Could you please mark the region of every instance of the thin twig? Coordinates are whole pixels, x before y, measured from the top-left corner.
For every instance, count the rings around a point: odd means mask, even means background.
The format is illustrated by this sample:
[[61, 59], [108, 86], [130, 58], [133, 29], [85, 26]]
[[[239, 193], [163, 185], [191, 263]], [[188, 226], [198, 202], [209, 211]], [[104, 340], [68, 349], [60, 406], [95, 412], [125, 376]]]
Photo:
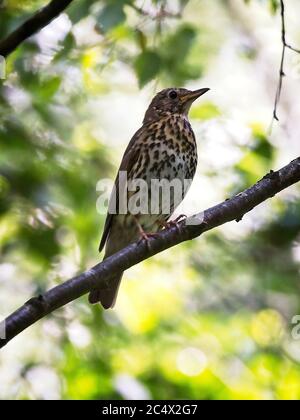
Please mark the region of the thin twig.
[[178, 12], [171, 12], [165, 9], [164, 5], [160, 7], [159, 10], [153, 13], [144, 9], [144, 8], [138, 6], [133, 3], [130, 3], [129, 6], [142, 16], [147, 17], [153, 20], [162, 20], [165, 18], [173, 18], [177, 19], [182, 17], [182, 9]]
[[244, 215], [258, 205], [279, 192], [300, 180], [300, 156], [275, 173], [271, 171], [254, 185], [234, 197], [191, 217], [171, 228], [160, 231], [155, 238], [149, 239], [149, 243], [138, 241], [130, 245], [79, 275], [49, 290], [42, 295], [32, 298], [3, 321], [2, 328], [0, 323], [0, 333], [4, 331], [6, 335], [0, 339], [0, 347], [6, 345], [11, 339], [42, 318], [53, 311], [89, 292], [91, 289], [105, 287], [113, 274], [121, 272], [138, 263], [152, 256], [180, 243], [194, 238], [209, 230], [233, 220], [240, 221]]
[[280, 64], [279, 75], [279, 79], [276, 91], [272, 119], [270, 127], [270, 133], [272, 130], [273, 122], [274, 120], [279, 121], [277, 110], [281, 95], [282, 88], [283, 82], [283, 78], [285, 75], [284, 68], [285, 52], [286, 48], [287, 48], [295, 52], [300, 54], [300, 50], [295, 48], [286, 42], [286, 34], [285, 11], [285, 7], [284, 0], [280, 0], [280, 4], [281, 26], [281, 33], [282, 51]]

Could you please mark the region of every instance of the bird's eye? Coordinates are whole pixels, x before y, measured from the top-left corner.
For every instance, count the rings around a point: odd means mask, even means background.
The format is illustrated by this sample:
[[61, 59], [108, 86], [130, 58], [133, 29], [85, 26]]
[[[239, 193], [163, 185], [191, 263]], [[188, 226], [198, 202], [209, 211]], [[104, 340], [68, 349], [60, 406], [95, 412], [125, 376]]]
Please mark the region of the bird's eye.
[[172, 99], [176, 99], [177, 97], [178, 96], [176, 91], [175, 90], [171, 90], [169, 93], [169, 97]]

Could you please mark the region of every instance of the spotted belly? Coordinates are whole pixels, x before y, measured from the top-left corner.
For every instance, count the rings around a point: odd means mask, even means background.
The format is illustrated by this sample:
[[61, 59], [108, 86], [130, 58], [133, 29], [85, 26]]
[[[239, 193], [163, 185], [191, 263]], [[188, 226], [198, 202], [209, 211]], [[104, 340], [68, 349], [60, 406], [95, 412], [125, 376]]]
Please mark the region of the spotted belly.
[[138, 145], [138, 158], [134, 164], [129, 175], [129, 179], [142, 179], [145, 183], [145, 187], [148, 191], [147, 195], [143, 195], [143, 202], [148, 206], [148, 212], [142, 212], [136, 215], [140, 220], [142, 225], [145, 230], [151, 229], [153, 231], [157, 225], [169, 218], [177, 206], [181, 203], [189, 188], [192, 180], [195, 174], [197, 163], [197, 151], [195, 137], [190, 125], [186, 119], [181, 117], [171, 116], [165, 125], [163, 122], [160, 127], [149, 128], [149, 134], [150, 138], [145, 137], [143, 142]]
[[[145, 232], [157, 232], [170, 217], [176, 208], [182, 201], [187, 192], [195, 173], [197, 164], [197, 153], [195, 137], [187, 118], [178, 114], [172, 114], [161, 120], [145, 126], [133, 144], [130, 153], [129, 169], [127, 173], [127, 183], [141, 181], [145, 184], [131, 189], [127, 187], [127, 214], [114, 214], [110, 235], [113, 239], [107, 242], [113, 244], [118, 243], [118, 247], [109, 248], [106, 252], [110, 255], [121, 247], [138, 239], [141, 234], [141, 229]], [[166, 192], [161, 186], [163, 182], [170, 191]], [[141, 194], [141, 188], [146, 188], [146, 194]], [[173, 185], [178, 187], [174, 196]], [[120, 195], [123, 190], [119, 190]]]
[[[137, 172], [136, 177], [145, 181], [147, 192], [142, 195], [146, 211], [136, 214], [142, 227], [147, 231], [156, 231], [171, 215], [184, 198], [190, 186], [196, 170], [196, 160], [187, 153], [181, 153], [177, 154], [176, 150], [167, 148], [160, 144], [161, 147], [148, 151], [148, 156], [144, 158], [141, 163], [141, 170]], [[150, 161], [148, 167], [143, 166], [146, 161]], [[127, 218], [129, 223], [131, 218]]]

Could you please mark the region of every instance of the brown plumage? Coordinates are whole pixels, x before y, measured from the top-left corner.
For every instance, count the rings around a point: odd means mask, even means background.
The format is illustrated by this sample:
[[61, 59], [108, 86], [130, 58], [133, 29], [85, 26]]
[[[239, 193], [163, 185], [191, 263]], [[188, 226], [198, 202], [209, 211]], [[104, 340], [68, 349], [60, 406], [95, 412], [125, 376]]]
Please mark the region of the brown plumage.
[[[147, 238], [147, 233], [153, 233], [161, 229], [184, 197], [189, 187], [184, 188], [179, 198], [171, 194], [170, 207], [164, 212], [164, 198], [163, 193], [159, 196], [157, 212], [151, 212], [151, 204], [154, 200], [154, 194], [147, 192], [145, 204], [148, 208], [147, 214], [138, 213], [128, 210], [126, 214], [120, 214], [119, 199], [127, 193], [126, 203], [130, 204], [130, 200], [138, 190], [128, 191], [128, 187], [120, 185], [121, 171], [127, 171], [127, 181], [142, 179], [150, 189], [151, 180], [166, 180], [171, 181], [178, 180], [182, 182], [186, 179], [191, 180], [194, 176], [197, 164], [197, 148], [194, 134], [188, 119], [188, 113], [193, 101], [209, 90], [203, 89], [192, 91], [181, 88], [169, 88], [160, 92], [154, 97], [147, 110], [144, 118], [142, 127], [136, 132], [126, 148], [115, 183], [114, 193], [111, 198], [110, 204], [99, 249], [101, 252], [105, 245], [105, 258], [115, 253], [140, 237]], [[118, 273], [108, 280], [109, 286], [105, 288], [92, 290], [89, 296], [89, 303], [101, 302], [105, 310], [114, 306], [121, 279], [123, 273]], [[117, 202], [116, 211], [112, 211], [115, 203]]]

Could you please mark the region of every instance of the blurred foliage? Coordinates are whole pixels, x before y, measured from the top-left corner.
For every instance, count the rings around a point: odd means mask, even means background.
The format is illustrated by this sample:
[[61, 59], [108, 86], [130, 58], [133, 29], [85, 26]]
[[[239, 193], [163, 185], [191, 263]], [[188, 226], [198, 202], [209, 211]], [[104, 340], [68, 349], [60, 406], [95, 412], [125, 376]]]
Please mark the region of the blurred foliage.
[[208, 120], [214, 118], [220, 117], [222, 114], [221, 112], [215, 104], [210, 102], [203, 102], [202, 104], [193, 106], [190, 112], [190, 117], [194, 119], [204, 120]]
[[[234, 232], [220, 229], [189, 243], [181, 245], [135, 267], [126, 273], [115, 311], [103, 312], [100, 308], [88, 306], [85, 297], [56, 312], [17, 338], [2, 351], [0, 396], [4, 398], [49, 398], [82, 399], [130, 398], [285, 399], [300, 398], [300, 343], [291, 339], [291, 317], [300, 310], [299, 290], [300, 248], [300, 195], [289, 193], [268, 203], [264, 214], [255, 211], [250, 229], [240, 222]], [[104, 217], [96, 212], [96, 180], [114, 176], [120, 155], [126, 146], [113, 145], [113, 136], [105, 133], [105, 108], [98, 109], [99, 103], [110, 104], [110, 125], [118, 127], [117, 115], [110, 95], [125, 98], [122, 125], [130, 112], [130, 92], [139, 96], [138, 89], [154, 81], [155, 86], [185, 85], [209, 72], [211, 62], [226, 49], [228, 33], [236, 21], [232, 4], [241, 7], [244, 2], [208, 2], [156, 0], [143, 2], [131, 0], [78, 0], [72, 3], [61, 20], [21, 45], [7, 60], [7, 77], [0, 86], [0, 301], [2, 312], [9, 313], [33, 294], [49, 288], [99, 261], [97, 250]], [[213, 163], [221, 152], [203, 155], [199, 172], [222, 197], [238, 192], [255, 182], [280, 161], [280, 153], [261, 121], [246, 121], [248, 140], [240, 143], [227, 137], [226, 147], [233, 147], [238, 157], [226, 166], [214, 168]], [[49, 2], [9, 0], [2, 4], [0, 36], [4, 37], [26, 17]], [[192, 125], [202, 124], [211, 132], [228, 117], [225, 105], [212, 99], [195, 104], [191, 111]], [[216, 19], [221, 16], [227, 28], [224, 35], [216, 33]], [[264, 1], [262, 6], [277, 12], [278, 1]], [[241, 65], [256, 59], [256, 54], [241, 57], [237, 51]], [[202, 151], [213, 147], [203, 139]]]
[[242, 185], [239, 186], [239, 189], [245, 189], [253, 184], [259, 179], [262, 174], [267, 173], [274, 159], [274, 155], [275, 151], [272, 145], [269, 141], [266, 135], [263, 130], [261, 126], [252, 126], [251, 128], [252, 130], [253, 142], [250, 149], [245, 151], [243, 158], [237, 163], [236, 168], [240, 173], [241, 177]]
[[[263, 0], [264, 2], [268, 2], [268, 3], [271, 13], [275, 14], [278, 10], [280, 5], [280, 0]], [[250, 0], [244, 0], [245, 3], [248, 4], [252, 1]]]

